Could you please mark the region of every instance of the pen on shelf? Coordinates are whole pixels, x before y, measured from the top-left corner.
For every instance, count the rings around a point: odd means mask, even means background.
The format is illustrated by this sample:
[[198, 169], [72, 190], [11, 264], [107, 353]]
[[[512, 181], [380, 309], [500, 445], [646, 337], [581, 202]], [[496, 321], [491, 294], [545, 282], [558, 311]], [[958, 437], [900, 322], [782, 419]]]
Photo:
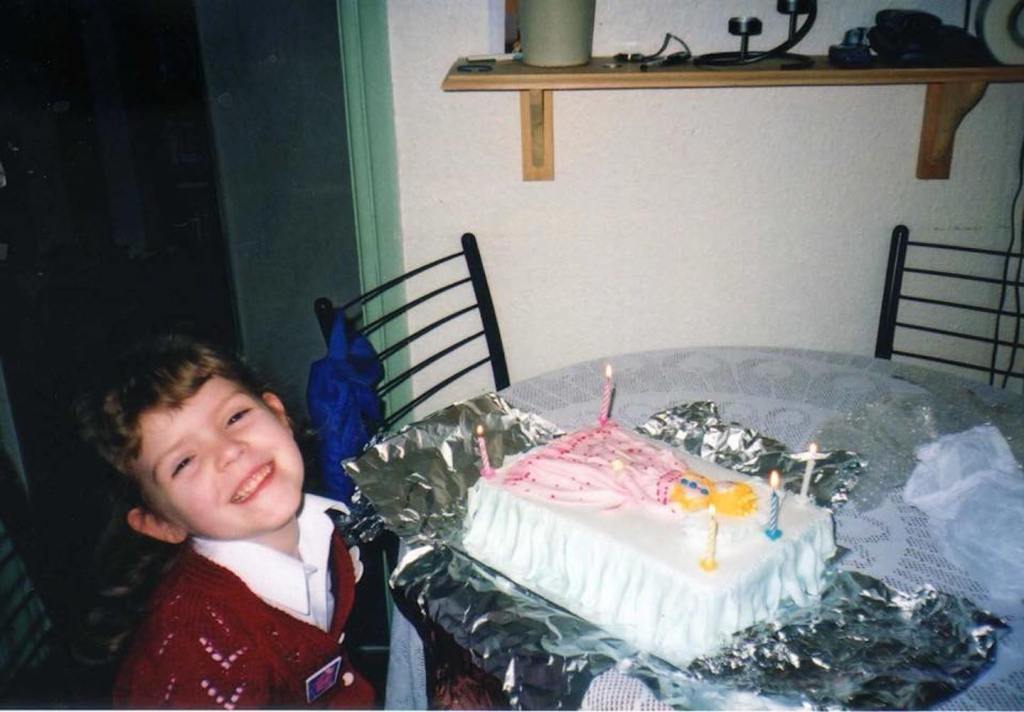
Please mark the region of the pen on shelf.
[[465, 58], [467, 62], [474, 63], [486, 63], [500, 61], [508, 61], [521, 59], [522, 53], [493, 54], [467, 55]]

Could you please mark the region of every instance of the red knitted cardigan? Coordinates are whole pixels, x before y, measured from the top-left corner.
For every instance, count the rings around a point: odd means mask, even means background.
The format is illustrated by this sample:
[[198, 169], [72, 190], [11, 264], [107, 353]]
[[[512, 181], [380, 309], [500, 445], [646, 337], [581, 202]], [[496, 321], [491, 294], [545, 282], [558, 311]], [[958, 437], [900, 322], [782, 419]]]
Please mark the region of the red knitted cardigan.
[[[352, 562], [343, 540], [335, 533], [331, 542], [331, 565], [335, 608], [329, 632], [325, 632], [263, 602], [234, 574], [187, 547], [150, 600], [149, 615], [138, 629], [118, 673], [114, 691], [114, 706], [125, 708], [262, 708], [266, 707], [365, 708], [374, 704], [374, 692], [368, 682], [352, 668], [340, 640], [353, 604], [355, 581]], [[307, 679], [340, 655], [342, 660], [336, 683], [311, 702], [307, 704]]]

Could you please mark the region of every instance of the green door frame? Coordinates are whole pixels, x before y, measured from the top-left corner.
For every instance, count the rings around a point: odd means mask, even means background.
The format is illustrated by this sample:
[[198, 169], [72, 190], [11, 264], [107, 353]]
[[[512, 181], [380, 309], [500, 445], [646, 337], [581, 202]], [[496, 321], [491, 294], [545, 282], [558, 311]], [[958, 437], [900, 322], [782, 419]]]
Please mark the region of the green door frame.
[[[352, 186], [361, 292], [399, 275], [403, 270], [396, 151], [390, 65], [387, 12], [386, 0], [337, 0]], [[370, 337], [378, 352], [403, 338], [407, 331], [404, 318], [398, 318]], [[364, 319], [369, 322], [404, 302], [401, 290], [364, 306]], [[387, 395], [387, 404], [408, 402], [411, 397], [411, 384], [406, 382]], [[390, 375], [398, 373], [408, 367], [408, 359], [403, 351], [385, 363], [385, 372]]]

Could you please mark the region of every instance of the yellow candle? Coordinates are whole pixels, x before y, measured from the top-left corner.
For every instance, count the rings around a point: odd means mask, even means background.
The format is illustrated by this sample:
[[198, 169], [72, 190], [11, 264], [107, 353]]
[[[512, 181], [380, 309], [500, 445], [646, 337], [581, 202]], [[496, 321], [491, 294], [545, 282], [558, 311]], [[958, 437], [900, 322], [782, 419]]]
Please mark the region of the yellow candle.
[[702, 569], [706, 571], [711, 571], [717, 568], [716, 555], [716, 545], [718, 526], [715, 509], [714, 505], [709, 505], [709, 524], [705, 555], [699, 562]]

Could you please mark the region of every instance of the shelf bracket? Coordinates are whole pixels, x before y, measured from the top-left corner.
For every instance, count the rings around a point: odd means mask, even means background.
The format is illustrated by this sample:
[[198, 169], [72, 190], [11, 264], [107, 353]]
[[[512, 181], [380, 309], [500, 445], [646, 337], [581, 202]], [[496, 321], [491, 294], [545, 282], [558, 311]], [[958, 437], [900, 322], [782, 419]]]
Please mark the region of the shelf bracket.
[[521, 90], [520, 97], [522, 168], [524, 181], [550, 181], [554, 179], [553, 124], [553, 92], [549, 90]]
[[949, 179], [955, 134], [964, 116], [972, 110], [985, 93], [988, 83], [984, 82], [928, 83], [919, 147], [917, 170], [917, 179]]

